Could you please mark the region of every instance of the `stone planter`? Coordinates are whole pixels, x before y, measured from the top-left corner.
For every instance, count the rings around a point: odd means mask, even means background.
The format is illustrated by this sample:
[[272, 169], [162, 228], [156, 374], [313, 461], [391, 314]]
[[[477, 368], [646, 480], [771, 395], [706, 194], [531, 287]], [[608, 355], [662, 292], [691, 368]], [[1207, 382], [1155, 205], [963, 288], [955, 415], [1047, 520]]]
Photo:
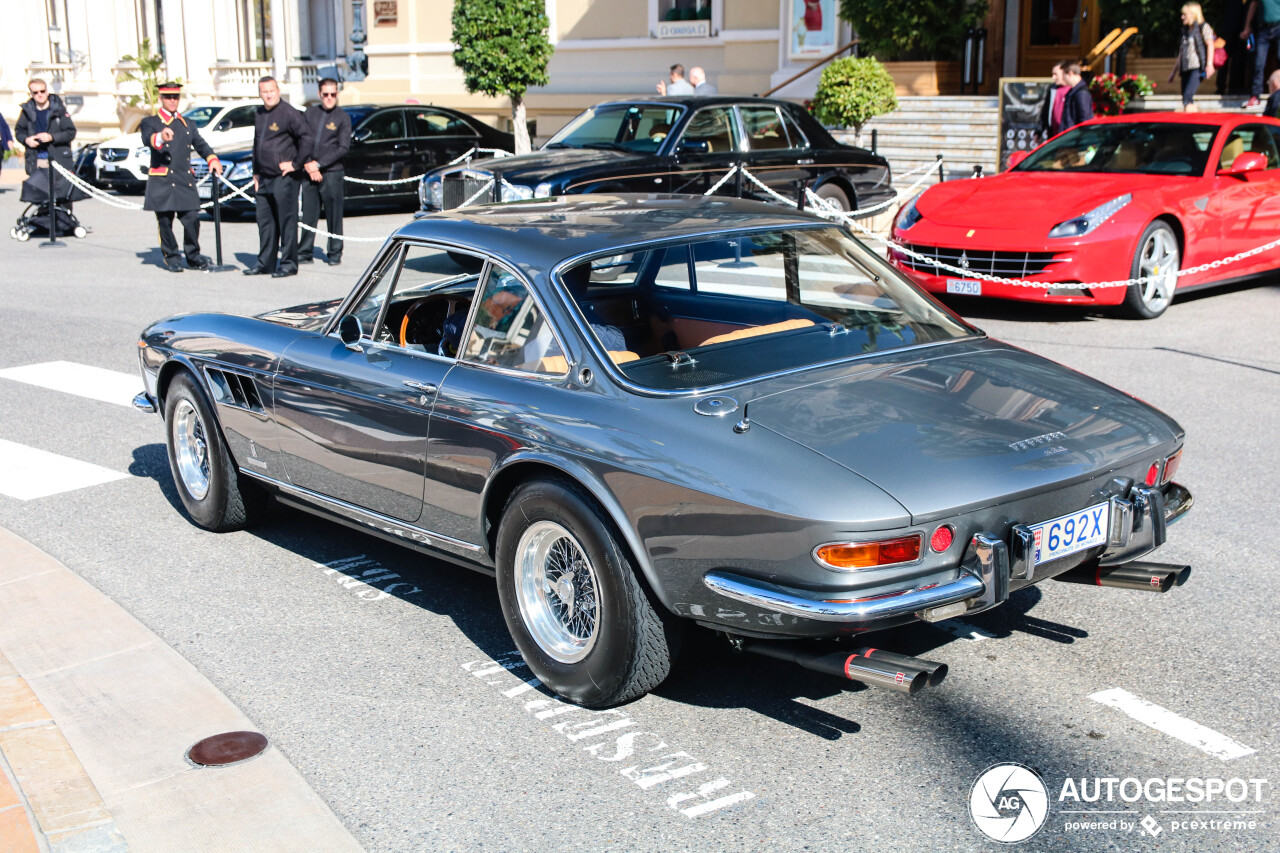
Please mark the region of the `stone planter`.
[[932, 96], [942, 94], [960, 94], [963, 67], [959, 61], [905, 61], [903, 62], [887, 62], [883, 64], [893, 78], [897, 96]]

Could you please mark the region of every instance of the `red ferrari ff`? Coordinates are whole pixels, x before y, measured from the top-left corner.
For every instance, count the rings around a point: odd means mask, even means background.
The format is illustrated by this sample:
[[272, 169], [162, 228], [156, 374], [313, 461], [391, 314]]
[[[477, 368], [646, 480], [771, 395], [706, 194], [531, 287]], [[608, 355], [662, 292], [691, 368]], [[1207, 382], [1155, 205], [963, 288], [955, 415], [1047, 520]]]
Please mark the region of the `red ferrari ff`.
[[[1023, 301], [1119, 306], [1132, 317], [1153, 318], [1165, 312], [1175, 292], [1244, 278], [1280, 267], [1280, 247], [1215, 268], [1178, 277], [1177, 272], [1233, 256], [1280, 238], [1280, 121], [1239, 113], [1169, 113], [1100, 118], [1086, 122], [1046, 142], [1002, 175], [937, 184], [903, 205], [894, 224], [890, 259], [929, 292], [986, 296]], [[984, 281], [973, 273], [1023, 280], [1018, 284]], [[1148, 281], [1125, 286], [1115, 283], [1142, 278]]]

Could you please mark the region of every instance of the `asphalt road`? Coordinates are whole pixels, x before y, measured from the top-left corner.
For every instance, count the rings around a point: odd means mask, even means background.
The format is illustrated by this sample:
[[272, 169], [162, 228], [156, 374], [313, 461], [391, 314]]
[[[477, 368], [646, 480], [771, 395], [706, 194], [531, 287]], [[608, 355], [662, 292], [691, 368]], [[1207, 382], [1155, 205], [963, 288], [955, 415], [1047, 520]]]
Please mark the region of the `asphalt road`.
[[[128, 476], [27, 500], [0, 495], [0, 523], [43, 548], [121, 604], [198, 667], [268, 735], [368, 850], [992, 850], [968, 814], [971, 786], [989, 765], [1015, 761], [1036, 769], [1046, 782], [1051, 813], [1024, 850], [1257, 850], [1280, 847], [1275, 674], [1280, 664], [1277, 447], [1280, 443], [1280, 285], [1266, 283], [1180, 299], [1160, 321], [1136, 322], [1083, 312], [962, 303], [957, 307], [989, 333], [1112, 383], [1175, 416], [1189, 433], [1179, 478], [1193, 490], [1197, 503], [1157, 558], [1193, 564], [1191, 583], [1166, 595], [1050, 583], [1025, 591], [954, 633], [923, 625], [880, 638], [876, 644], [947, 662], [952, 674], [942, 687], [910, 697], [843, 683], [778, 662], [738, 656], [712, 634], [695, 633], [672, 677], [652, 695], [610, 713], [577, 711], [521, 684], [530, 675], [512, 658], [492, 580], [283, 508], [251, 532], [220, 535], [200, 531], [182, 513], [167, 468], [161, 419], [83, 395], [113, 383], [64, 391], [0, 377], [0, 439]], [[161, 270], [151, 216], [85, 202], [77, 210], [94, 232], [57, 250], [0, 238], [0, 370], [59, 361], [136, 375], [136, 337], [145, 324], [172, 313], [211, 310], [251, 313], [347, 292], [377, 245], [349, 242], [343, 266], [312, 265], [288, 280]], [[1238, 802], [1219, 792], [1211, 802], [1060, 800], [1066, 780], [1164, 779], [1265, 779]], [[1132, 696], [1175, 714], [1154, 728], [1091, 696]], [[251, 264], [257, 236], [252, 223], [230, 223], [223, 232], [228, 258]], [[350, 235], [384, 236], [407, 215], [348, 217]], [[0, 222], [21, 209], [13, 188], [0, 196]], [[1069, 824], [1115, 820], [1131, 828], [1075, 829]], [[1242, 821], [1205, 830], [1175, 821]]]

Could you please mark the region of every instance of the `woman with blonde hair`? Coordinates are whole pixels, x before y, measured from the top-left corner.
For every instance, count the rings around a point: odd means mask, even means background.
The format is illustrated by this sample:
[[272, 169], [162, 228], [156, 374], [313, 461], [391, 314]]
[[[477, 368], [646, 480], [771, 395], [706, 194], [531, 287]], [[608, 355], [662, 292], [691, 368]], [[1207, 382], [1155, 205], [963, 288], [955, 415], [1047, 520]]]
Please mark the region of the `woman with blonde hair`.
[[1195, 112], [1194, 94], [1204, 80], [1215, 72], [1212, 60], [1215, 35], [1205, 20], [1201, 4], [1192, 1], [1181, 6], [1182, 30], [1178, 53], [1169, 77], [1169, 82], [1173, 82], [1175, 76], [1180, 70], [1182, 77], [1182, 99], [1184, 112]]

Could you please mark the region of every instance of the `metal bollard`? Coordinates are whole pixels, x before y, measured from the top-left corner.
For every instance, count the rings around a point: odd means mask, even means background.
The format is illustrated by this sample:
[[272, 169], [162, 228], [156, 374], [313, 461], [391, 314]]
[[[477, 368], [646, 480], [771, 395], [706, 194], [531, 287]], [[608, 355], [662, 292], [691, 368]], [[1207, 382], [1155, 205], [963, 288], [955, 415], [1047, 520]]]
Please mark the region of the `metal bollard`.
[[56, 201], [55, 186], [55, 162], [53, 152], [50, 147], [48, 154], [48, 164], [49, 186], [48, 213], [49, 219], [48, 240], [40, 244], [42, 248], [51, 247], [65, 247], [66, 244], [57, 239]]

